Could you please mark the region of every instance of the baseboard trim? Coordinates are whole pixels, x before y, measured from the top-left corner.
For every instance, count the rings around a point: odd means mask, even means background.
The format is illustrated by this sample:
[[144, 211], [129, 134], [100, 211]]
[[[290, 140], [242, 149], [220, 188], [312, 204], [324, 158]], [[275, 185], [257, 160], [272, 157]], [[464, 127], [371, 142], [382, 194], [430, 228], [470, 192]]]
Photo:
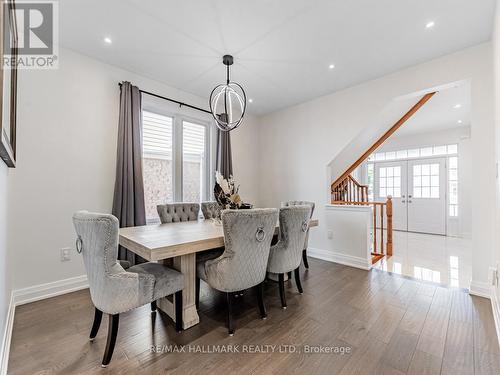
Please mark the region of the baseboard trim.
[[16, 306], [18, 306], [29, 303], [88, 288], [88, 282], [86, 274], [76, 277], [60, 280], [53, 282], [37, 285], [12, 291], [6, 320], [6, 325], [2, 341], [2, 345], [0, 355], [0, 375], [6, 375], [7, 371], [13, 325]]
[[370, 270], [372, 266], [370, 260], [362, 258], [325, 250], [321, 249], [313, 248], [307, 248], [307, 255], [311, 257], [344, 265], [361, 269], [366, 270]]
[[500, 347], [500, 302], [498, 298], [496, 293], [495, 288], [491, 287], [491, 301], [492, 309], [495, 325], [497, 337], [499, 345]]
[[469, 288], [469, 294], [490, 299], [491, 299], [491, 289], [489, 283], [475, 281], [471, 280]]
[[12, 333], [15, 311], [15, 307], [13, 293], [11, 295], [7, 312], [5, 327], [2, 339], [2, 343], [0, 355], [0, 375], [6, 375], [7, 371], [10, 349]]
[[13, 291], [14, 304], [17, 306], [44, 299], [49, 298], [68, 293], [88, 288], [88, 282], [86, 274], [76, 277], [65, 279], [43, 284], [41, 284]]

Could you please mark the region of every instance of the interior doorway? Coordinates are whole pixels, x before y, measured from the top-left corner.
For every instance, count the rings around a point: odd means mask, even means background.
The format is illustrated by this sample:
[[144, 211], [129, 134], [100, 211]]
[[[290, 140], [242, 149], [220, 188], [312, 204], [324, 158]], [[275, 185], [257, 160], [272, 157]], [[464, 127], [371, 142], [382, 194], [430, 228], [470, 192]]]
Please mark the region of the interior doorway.
[[376, 201], [385, 201], [389, 195], [393, 197], [393, 228], [397, 230], [431, 234], [446, 235], [447, 214], [446, 209], [447, 196], [446, 191], [447, 180], [446, 167], [446, 158], [438, 157], [434, 158], [374, 163], [374, 193]]

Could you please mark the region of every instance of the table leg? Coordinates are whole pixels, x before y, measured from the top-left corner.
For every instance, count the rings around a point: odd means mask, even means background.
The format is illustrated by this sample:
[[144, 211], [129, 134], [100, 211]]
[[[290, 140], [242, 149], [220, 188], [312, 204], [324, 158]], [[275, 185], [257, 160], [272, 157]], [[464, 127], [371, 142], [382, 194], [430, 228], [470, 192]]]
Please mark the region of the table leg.
[[[179, 271], [184, 275], [184, 282], [185, 286], [183, 290], [183, 328], [186, 329], [191, 327], [199, 323], [199, 316], [196, 308], [195, 299], [196, 254], [192, 253], [176, 257], [172, 260], [168, 259], [163, 262]], [[175, 311], [174, 300], [169, 297], [160, 299], [158, 307], [170, 316], [175, 321]]]

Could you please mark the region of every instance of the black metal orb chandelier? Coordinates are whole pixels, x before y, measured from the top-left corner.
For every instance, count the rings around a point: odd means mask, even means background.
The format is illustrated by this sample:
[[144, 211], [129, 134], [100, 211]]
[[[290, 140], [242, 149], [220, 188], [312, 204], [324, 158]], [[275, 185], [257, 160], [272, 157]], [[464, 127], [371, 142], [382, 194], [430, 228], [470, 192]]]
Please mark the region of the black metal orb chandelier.
[[246, 93], [240, 84], [230, 81], [230, 67], [233, 63], [233, 56], [229, 55], [223, 55], [223, 64], [226, 65], [227, 74], [226, 83], [218, 85], [212, 90], [209, 101], [210, 110], [214, 118], [219, 129], [223, 131], [230, 131], [236, 129], [242, 122], [246, 108]]

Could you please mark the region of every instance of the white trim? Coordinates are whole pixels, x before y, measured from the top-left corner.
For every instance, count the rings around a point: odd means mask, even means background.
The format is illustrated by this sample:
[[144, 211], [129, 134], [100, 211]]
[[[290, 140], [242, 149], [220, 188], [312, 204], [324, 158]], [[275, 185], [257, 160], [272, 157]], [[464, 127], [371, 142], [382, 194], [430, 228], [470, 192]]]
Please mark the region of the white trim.
[[0, 362], [0, 375], [6, 375], [10, 350], [10, 346], [16, 305], [17, 306], [60, 295], [88, 288], [88, 282], [86, 274], [76, 277], [50, 282], [12, 291], [7, 314], [5, 328], [1, 343]]
[[12, 293], [15, 306], [17, 306], [44, 299], [49, 298], [68, 293], [88, 288], [88, 283], [86, 274], [76, 277], [65, 279], [43, 284], [33, 286], [21, 289], [15, 290]]
[[473, 295], [490, 299], [491, 298], [491, 294], [490, 290], [491, 290], [489, 283], [482, 282], [471, 280], [469, 288], [469, 294]]
[[307, 250], [307, 255], [311, 257], [340, 264], [365, 270], [370, 270], [372, 267], [371, 261], [367, 259], [359, 257], [352, 256], [340, 253], [321, 249], [313, 248], [309, 247]]
[[500, 346], [500, 306], [499, 301], [497, 297], [497, 294], [494, 287], [492, 287], [491, 292], [491, 300], [493, 316], [495, 324], [497, 337]]
[[9, 358], [12, 333], [14, 318], [15, 311], [15, 307], [13, 293], [11, 293], [6, 319], [4, 333], [2, 338], [0, 356], [0, 375], [6, 375], [7, 373], [8, 362]]
[[326, 210], [339, 211], [348, 211], [367, 212], [371, 212], [372, 209], [371, 206], [365, 205], [350, 205], [330, 204], [326, 204], [325, 207]]

